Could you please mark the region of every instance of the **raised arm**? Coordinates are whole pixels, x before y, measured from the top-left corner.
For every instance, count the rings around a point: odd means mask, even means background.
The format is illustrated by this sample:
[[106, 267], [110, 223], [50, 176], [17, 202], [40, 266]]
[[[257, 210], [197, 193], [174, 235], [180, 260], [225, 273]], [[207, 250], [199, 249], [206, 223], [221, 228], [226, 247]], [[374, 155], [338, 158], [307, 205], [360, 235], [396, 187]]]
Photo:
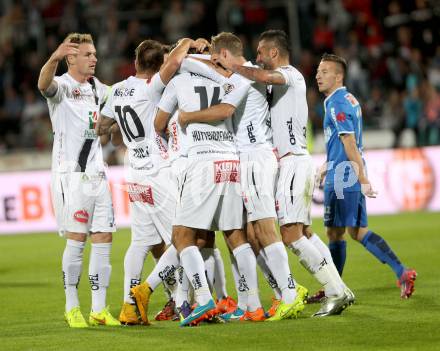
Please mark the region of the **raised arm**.
[[54, 96], [57, 90], [58, 86], [54, 79], [59, 62], [64, 59], [67, 55], [75, 55], [79, 53], [79, 44], [67, 42], [63, 42], [55, 51], [41, 69], [38, 81], [38, 88], [46, 97], [50, 97]]
[[166, 85], [178, 70], [183, 60], [186, 56], [190, 48], [195, 48], [198, 50], [203, 50], [209, 43], [204, 39], [198, 39], [195, 41], [191, 39], [187, 38], [182, 38], [179, 42], [177, 46], [171, 51], [166, 61], [162, 66], [159, 72], [162, 82]]
[[250, 67], [234, 64], [230, 68], [232, 71], [241, 75], [250, 80], [258, 82], [263, 84], [270, 85], [283, 85], [287, 83], [284, 77], [280, 72], [273, 70], [267, 70], [260, 68], [254, 67]]

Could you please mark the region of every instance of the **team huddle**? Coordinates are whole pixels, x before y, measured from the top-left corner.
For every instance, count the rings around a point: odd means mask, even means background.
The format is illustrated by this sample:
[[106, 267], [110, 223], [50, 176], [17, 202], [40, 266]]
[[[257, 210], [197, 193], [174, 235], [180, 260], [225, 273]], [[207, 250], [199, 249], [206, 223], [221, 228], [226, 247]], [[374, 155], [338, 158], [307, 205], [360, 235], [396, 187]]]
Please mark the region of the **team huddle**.
[[[362, 156], [362, 129], [360, 104], [342, 85], [347, 63], [336, 55], [323, 55], [316, 75], [319, 91], [326, 95], [324, 125], [327, 149], [327, 164], [317, 173], [306, 145], [308, 113], [304, 76], [290, 64], [288, 37], [283, 31], [269, 30], [261, 34], [257, 51], [257, 66], [244, 59], [241, 40], [232, 33], [221, 33], [210, 40], [182, 38], [171, 50], [153, 39], [141, 42], [135, 52], [135, 75], [108, 87], [93, 76], [97, 60], [92, 38], [87, 34], [70, 34], [41, 69], [38, 86], [48, 102], [54, 134], [52, 169], [52, 195], [59, 231], [67, 239], [62, 264], [66, 304], [65, 318], [70, 327], [82, 328], [91, 325], [149, 324], [148, 308], [151, 295], [162, 283], [170, 299], [155, 320], [180, 320], [180, 326], [196, 325], [205, 321], [274, 321], [297, 318], [307, 303], [320, 302], [322, 307], [313, 316], [321, 317], [339, 314], [355, 302], [355, 296], [341, 278], [345, 260], [345, 230], [381, 261], [388, 264], [397, 276], [402, 298], [408, 298], [413, 294], [416, 271], [403, 266], [383, 238], [367, 228], [365, 196], [376, 197], [367, 177]], [[101, 144], [110, 141], [127, 146], [124, 188], [130, 200], [131, 242], [124, 259], [124, 300], [118, 320], [112, 316], [106, 304], [106, 295], [111, 273], [110, 257], [112, 233], [116, 230], [110, 189], [106, 177]], [[77, 290], [82, 270], [84, 246], [89, 235], [92, 243], [89, 269], [92, 303], [88, 324], [81, 313]], [[325, 224], [330, 242], [329, 247], [312, 231], [310, 213], [314, 185], [323, 183], [325, 198]], [[310, 298], [307, 289], [299, 284], [290, 270], [286, 247], [298, 256], [300, 262], [323, 288]], [[223, 257], [215, 245], [215, 231], [222, 231], [228, 248], [237, 296], [235, 301], [227, 292]], [[260, 300], [257, 276], [257, 265], [274, 293], [272, 306], [265, 311]], [[143, 266], [149, 251], [157, 263], [145, 281], [141, 282]], [[66, 60], [69, 72], [55, 77], [58, 62]]]

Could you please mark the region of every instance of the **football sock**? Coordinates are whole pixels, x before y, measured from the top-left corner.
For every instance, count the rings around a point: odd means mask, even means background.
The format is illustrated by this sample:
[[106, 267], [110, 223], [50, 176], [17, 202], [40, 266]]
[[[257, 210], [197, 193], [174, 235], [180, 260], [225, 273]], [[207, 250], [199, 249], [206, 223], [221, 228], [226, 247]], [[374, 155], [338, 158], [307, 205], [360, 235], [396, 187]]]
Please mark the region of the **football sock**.
[[179, 257], [177, 251], [173, 245], [170, 245], [166, 251], [162, 255], [155, 266], [153, 270], [149, 275], [146, 280], [149, 285], [151, 290], [154, 291], [158, 285], [165, 281], [169, 279], [174, 279], [174, 275], [175, 271], [179, 265]]
[[248, 296], [247, 292], [243, 287], [241, 276], [239, 272], [238, 265], [236, 260], [233, 254], [230, 254], [231, 264], [232, 271], [237, 294], [237, 307], [244, 311], [246, 311], [247, 307], [247, 302]]
[[269, 268], [276, 280], [279, 288], [280, 288], [282, 297], [281, 301], [287, 304], [292, 303], [295, 299], [297, 294], [295, 287], [295, 283], [291, 274], [289, 266], [287, 253], [282, 242], [275, 242], [265, 247], [264, 250], [267, 258], [266, 262]]
[[228, 296], [228, 293], [226, 287], [226, 278], [225, 273], [224, 264], [220, 250], [217, 248], [215, 248], [214, 251], [215, 266], [214, 273], [214, 289], [216, 293], [217, 299], [220, 299], [219, 300]]
[[[172, 294], [167, 285], [165, 280], [162, 281], [163, 287], [163, 291], [165, 296], [167, 300], [170, 300], [172, 298]], [[161, 258], [157, 258], [153, 256], [153, 259], [155, 263], [156, 266], [160, 259]]]
[[204, 261], [205, 268], [205, 272], [207, 279], [208, 284], [211, 291], [212, 293], [213, 289], [214, 275], [215, 266], [214, 249], [212, 248], [201, 248], [200, 252]]
[[331, 274], [326, 260], [311, 242], [305, 237], [303, 236], [296, 241], [291, 243], [289, 246], [292, 250], [299, 258], [300, 262], [315, 278], [322, 286], [324, 289], [326, 296], [333, 296], [340, 295], [344, 292], [339, 278], [337, 281]]
[[197, 303], [201, 306], [207, 304], [212, 298], [208, 285], [205, 273], [205, 269], [203, 259], [197, 246], [189, 246], [182, 250], [180, 254], [180, 260], [186, 274], [190, 282], [194, 289], [194, 293]]
[[85, 242], [68, 239], [67, 238], [62, 260], [62, 265], [63, 277], [66, 300], [65, 308], [67, 313], [73, 308], [79, 306], [78, 290], [77, 290], [82, 270], [83, 253], [85, 245]]
[[263, 249], [261, 249], [256, 259], [259, 266], [266, 280], [269, 285], [273, 290], [275, 297], [277, 300], [281, 300], [281, 292], [279, 288], [275, 279], [270, 271], [270, 270], [266, 263], [266, 257]]
[[326, 260], [328, 264], [329, 263], [332, 262], [333, 264], [333, 259], [330, 251], [329, 248], [321, 239], [316, 233], [312, 233], [314, 234], [308, 239], [310, 241]]
[[340, 276], [342, 277], [342, 274], [344, 267], [346, 259], [346, 244], [347, 244], [345, 240], [341, 240], [343, 241], [332, 241], [329, 243], [329, 247], [333, 261], [337, 269]]
[[178, 286], [176, 291], [175, 302], [177, 307], [181, 307], [185, 300], [186, 301], [190, 304], [189, 298], [189, 294], [190, 284], [188, 278], [185, 273], [183, 267], [179, 267], [176, 272], [178, 273]]
[[395, 273], [398, 279], [400, 278], [405, 269], [398, 258], [391, 249], [385, 240], [381, 236], [369, 230], [361, 241], [362, 245], [380, 261], [389, 265]]
[[124, 302], [134, 304], [135, 302], [130, 295], [130, 289], [135, 286], [140, 284], [141, 276], [145, 259], [151, 249], [151, 246], [131, 243], [125, 255], [124, 262]]
[[106, 291], [109, 284], [111, 274], [110, 255], [112, 243], [92, 243], [91, 248], [89, 268], [89, 280], [92, 292], [92, 312], [101, 312], [106, 306]]
[[258, 288], [258, 281], [256, 269], [256, 259], [251, 247], [249, 243], [245, 243], [237, 247], [233, 250], [233, 254], [237, 263], [238, 270], [240, 274], [242, 281], [243, 285], [242, 286], [247, 293], [248, 297], [247, 302], [247, 311], [253, 312], [261, 307]]

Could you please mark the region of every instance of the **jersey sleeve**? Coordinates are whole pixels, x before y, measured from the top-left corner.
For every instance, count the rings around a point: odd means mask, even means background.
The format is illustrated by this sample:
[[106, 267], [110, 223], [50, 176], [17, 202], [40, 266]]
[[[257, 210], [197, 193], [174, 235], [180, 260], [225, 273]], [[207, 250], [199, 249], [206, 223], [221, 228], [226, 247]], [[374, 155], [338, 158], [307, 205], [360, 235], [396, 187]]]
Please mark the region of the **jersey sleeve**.
[[154, 74], [150, 81], [147, 81], [147, 87], [148, 95], [150, 100], [156, 103], [160, 101], [163, 92], [166, 85], [163, 82], [161, 78], [159, 73], [155, 73], [157, 74]]
[[337, 131], [338, 135], [345, 134], [351, 134], [355, 133], [352, 110], [348, 108], [346, 104], [336, 101], [330, 107], [330, 113], [332, 121]]
[[115, 119], [115, 117], [114, 112], [112, 108], [113, 102], [114, 88], [111, 88], [108, 94], [107, 93], [107, 98], [103, 107], [101, 111], [101, 114], [105, 116], [110, 118]]
[[294, 86], [295, 84], [295, 80], [299, 80], [302, 78], [303, 81], [304, 79], [305, 78], [298, 76], [300, 75], [295, 74], [295, 72], [292, 67], [288, 66], [280, 66], [282, 67], [278, 67], [275, 71], [281, 73], [285, 80], [287, 86]]
[[240, 78], [236, 73], [230, 79], [226, 80], [223, 86], [224, 91], [225, 91], [224, 95], [222, 99], [222, 103], [230, 104], [236, 107], [246, 98], [250, 87], [250, 81], [245, 80], [244, 78]]
[[53, 104], [57, 104], [61, 102], [64, 96], [65, 98], [66, 94], [67, 90], [68, 92], [68, 84], [63, 78], [59, 76], [54, 76], [54, 80], [57, 84], [57, 89], [54, 95], [52, 96], [46, 96], [44, 93], [43, 95], [49, 102]]
[[177, 95], [175, 87], [173, 80], [169, 82], [169, 83], [165, 89], [160, 100], [158, 104], [158, 108], [165, 112], [169, 113], [173, 112], [177, 104]]

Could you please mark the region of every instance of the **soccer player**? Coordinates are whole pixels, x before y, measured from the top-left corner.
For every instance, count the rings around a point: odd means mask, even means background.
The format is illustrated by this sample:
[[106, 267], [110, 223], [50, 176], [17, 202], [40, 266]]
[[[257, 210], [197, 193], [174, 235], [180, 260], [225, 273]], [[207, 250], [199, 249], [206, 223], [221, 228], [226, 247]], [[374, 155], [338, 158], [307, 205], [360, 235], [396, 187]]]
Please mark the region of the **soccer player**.
[[[77, 288], [82, 270], [83, 253], [87, 236], [90, 235], [92, 246], [90, 256], [89, 277], [92, 293], [92, 306], [89, 318], [89, 325], [117, 326], [121, 324], [110, 313], [106, 303], [106, 292], [109, 284], [111, 272], [110, 256], [112, 241], [112, 234], [115, 230], [112, 200], [108, 183], [106, 177], [101, 145], [94, 129], [99, 114], [100, 106], [106, 97], [107, 87], [93, 76], [97, 62], [95, 46], [90, 34], [71, 33], [50, 57], [41, 70], [38, 82], [38, 88], [47, 99], [54, 136], [52, 164], [52, 197], [59, 231], [67, 240], [62, 261], [63, 276], [66, 299], [65, 318], [69, 326], [75, 328], [89, 327], [80, 310]], [[69, 70], [61, 76], [55, 76], [59, 62], [65, 59]]]
[[[248, 296], [247, 307], [249, 320], [265, 320], [264, 313], [259, 299], [255, 257], [242, 229], [243, 204], [241, 199], [239, 162], [234, 140], [232, 124], [230, 119], [224, 117], [223, 121], [211, 123], [193, 123], [183, 128], [186, 137], [188, 161], [180, 186], [180, 196], [176, 211], [173, 233], [173, 241], [180, 253], [181, 263], [194, 289], [198, 306], [180, 325], [185, 325], [198, 321], [206, 312], [214, 314], [215, 305], [212, 300], [206, 281], [203, 262], [195, 244], [195, 235], [200, 230], [222, 230], [238, 264], [240, 272], [247, 287]], [[175, 76], [167, 87], [159, 105], [158, 117], [162, 114], [169, 115], [177, 104], [181, 110], [196, 111], [219, 103], [230, 86], [222, 86], [205, 76], [188, 72]]]
[[[114, 85], [102, 112], [99, 128], [99, 134], [105, 134], [113, 122], [118, 124], [122, 132], [124, 142], [128, 149], [127, 190], [129, 195], [132, 220], [132, 240], [124, 259], [124, 301], [119, 320], [125, 324], [139, 324], [135, 302], [130, 295], [130, 289], [139, 285], [144, 261], [149, 251], [171, 242], [171, 226], [177, 195], [170, 186], [171, 177], [165, 141], [154, 132], [154, 117], [156, 113], [156, 106], [166, 85], [178, 69], [190, 47], [200, 47], [201, 43], [185, 37], [163, 62], [163, 45], [153, 40], [146, 40], [140, 43], [135, 52], [135, 61], [136, 75]], [[147, 279], [151, 291], [163, 281], [174, 279], [174, 273], [179, 264], [177, 253], [174, 247], [170, 246], [164, 253]], [[143, 324], [149, 324], [147, 316], [147, 306], [141, 305], [139, 310]]]
[[343, 85], [347, 64], [343, 58], [332, 54], [324, 54], [319, 65], [316, 76], [319, 91], [326, 96], [324, 103], [325, 113], [323, 125], [327, 152], [327, 158], [324, 191], [324, 223], [326, 227], [333, 259], [341, 275], [345, 263], [346, 247], [343, 237], [347, 229], [351, 237], [359, 242], [380, 261], [389, 265], [397, 276], [402, 298], [409, 298], [414, 291], [414, 284], [417, 274], [415, 270], [405, 268], [393, 251], [382, 237], [368, 228], [365, 197], [376, 197], [376, 193], [373, 189], [367, 176], [365, 162], [362, 156], [362, 114], [359, 102]]
[[[181, 112], [179, 117], [182, 124], [187, 124], [197, 122], [213, 122], [226, 119], [234, 115], [233, 119], [237, 148], [239, 152], [241, 173], [241, 186], [243, 191], [248, 223], [253, 226], [257, 238], [262, 248], [268, 265], [276, 280], [281, 291], [281, 301], [274, 315], [267, 321], [273, 321], [297, 316], [304, 308], [302, 296], [296, 292], [295, 283], [290, 272], [286, 250], [277, 235], [275, 225], [275, 219], [276, 215], [274, 193], [277, 168], [277, 161], [272, 149], [270, 138], [270, 129], [268, 125], [269, 110], [266, 98], [266, 86], [253, 82], [237, 74], [233, 74], [227, 81], [231, 91], [226, 94], [220, 104], [194, 112]], [[225, 61], [230, 65], [234, 64], [248, 66], [253, 66], [243, 58], [243, 48], [240, 39], [232, 33], [221, 33], [212, 38], [211, 45], [212, 58], [214, 62]]]
[[[325, 316], [339, 313], [349, 305], [349, 295], [344, 292], [345, 286], [332, 262], [328, 262], [312, 242], [303, 235], [305, 227], [311, 224], [310, 214], [315, 174], [315, 169], [313, 161], [307, 149], [306, 132], [308, 117], [308, 110], [306, 98], [306, 86], [304, 78], [301, 73], [290, 64], [290, 59], [288, 39], [284, 31], [278, 30], [268, 30], [260, 35], [257, 51], [257, 62], [264, 68], [247, 67], [235, 64], [228, 68], [240, 74], [249, 79], [268, 85], [271, 90], [270, 107], [273, 142], [279, 156], [279, 172], [276, 191], [277, 212], [281, 235], [284, 243], [289, 248], [298, 256], [301, 263], [315, 278], [324, 287], [327, 298], [315, 316]], [[228, 64], [222, 60], [223, 66]]]

